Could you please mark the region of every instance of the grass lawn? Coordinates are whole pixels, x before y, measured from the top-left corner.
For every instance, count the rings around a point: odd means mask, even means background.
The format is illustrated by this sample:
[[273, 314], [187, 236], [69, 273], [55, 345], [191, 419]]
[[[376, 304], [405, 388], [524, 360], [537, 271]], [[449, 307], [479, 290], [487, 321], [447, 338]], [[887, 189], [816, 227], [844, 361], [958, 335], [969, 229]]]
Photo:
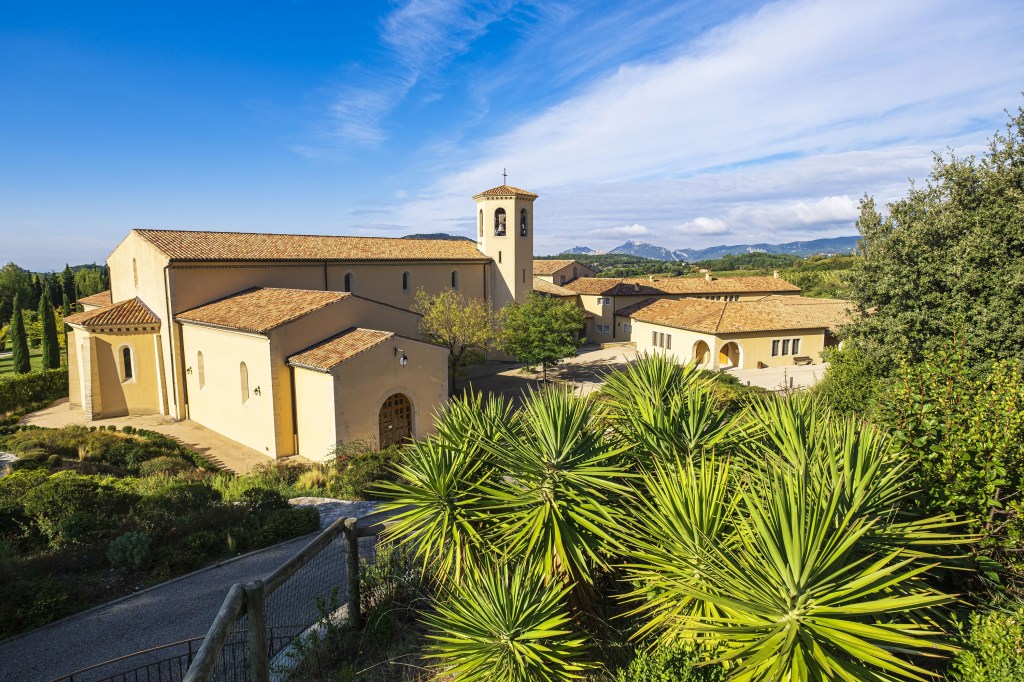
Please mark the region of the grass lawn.
[[[13, 363], [12, 356], [6, 354], [0, 358], [0, 376], [13, 373]], [[30, 354], [31, 370], [36, 370], [40, 369], [42, 360], [41, 357], [41, 349], [31, 349]], [[61, 349], [61, 360], [62, 364], [66, 364], [66, 353], [64, 349]]]

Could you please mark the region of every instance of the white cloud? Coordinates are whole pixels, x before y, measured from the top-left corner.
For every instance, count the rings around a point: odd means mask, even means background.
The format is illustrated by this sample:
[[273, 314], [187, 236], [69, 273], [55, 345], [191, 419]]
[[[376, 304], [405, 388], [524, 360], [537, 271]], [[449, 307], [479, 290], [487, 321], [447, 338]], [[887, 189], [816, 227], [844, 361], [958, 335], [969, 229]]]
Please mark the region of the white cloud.
[[628, 238], [647, 235], [651, 233], [649, 229], [643, 225], [637, 224], [628, 225], [608, 228], [600, 228], [589, 232], [587, 237], [602, 238], [624, 237]]
[[729, 233], [729, 228], [724, 220], [715, 218], [709, 218], [704, 216], [700, 216], [694, 219], [686, 221], [680, 224], [676, 227], [677, 231], [685, 235], [690, 235], [694, 234], [703, 235], [717, 235]]

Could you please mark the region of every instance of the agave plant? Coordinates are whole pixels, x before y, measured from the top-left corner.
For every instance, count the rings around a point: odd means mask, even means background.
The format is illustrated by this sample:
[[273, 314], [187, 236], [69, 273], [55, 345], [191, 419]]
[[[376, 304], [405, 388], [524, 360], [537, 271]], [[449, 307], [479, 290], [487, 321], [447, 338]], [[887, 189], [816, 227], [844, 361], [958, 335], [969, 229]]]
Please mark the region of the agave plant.
[[430, 630], [428, 635], [431, 645], [428, 657], [440, 661], [439, 671], [463, 682], [559, 682], [580, 679], [590, 666], [581, 658], [585, 650], [585, 641], [573, 635], [565, 603], [568, 587], [550, 584], [537, 572], [520, 563], [515, 571], [506, 567], [485, 566], [471, 570], [463, 582], [450, 584], [450, 592], [422, 617]]
[[641, 403], [656, 406], [666, 406], [671, 398], [696, 385], [710, 385], [710, 382], [696, 364], [680, 365], [668, 359], [663, 354], [641, 354], [627, 369], [611, 371], [605, 378], [602, 394], [613, 408], [613, 414], [625, 414], [635, 405]]
[[[504, 438], [517, 438], [520, 431], [520, 421], [518, 413], [513, 408], [512, 402], [502, 396], [485, 396], [479, 392], [452, 399], [444, 409], [435, 416], [434, 425], [437, 439], [457, 450], [465, 451], [467, 456], [474, 459], [489, 460], [490, 454], [482, 447], [482, 443], [495, 441]], [[488, 460], [482, 470], [488, 471], [493, 467]]]
[[570, 390], [550, 389], [532, 393], [522, 411], [521, 433], [481, 443], [495, 458], [503, 473], [487, 491], [496, 520], [494, 542], [502, 547], [506, 556], [531, 557], [546, 577], [560, 577], [579, 585], [593, 583], [593, 569], [607, 567], [607, 550], [617, 545], [618, 530], [622, 527], [620, 501], [631, 489], [624, 483], [629, 475], [613, 463], [623, 450], [609, 442], [600, 427], [593, 401], [575, 396]]

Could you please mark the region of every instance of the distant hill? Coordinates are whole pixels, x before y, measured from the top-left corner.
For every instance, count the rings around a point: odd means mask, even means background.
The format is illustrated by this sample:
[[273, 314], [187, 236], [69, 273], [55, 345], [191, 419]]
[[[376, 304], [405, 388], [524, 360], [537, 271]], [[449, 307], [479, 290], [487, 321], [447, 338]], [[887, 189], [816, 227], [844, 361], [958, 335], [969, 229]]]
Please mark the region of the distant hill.
[[473, 240], [467, 237], [459, 235], [452, 235], [445, 233], [424, 233], [422, 234], [416, 234], [406, 235], [401, 238], [408, 239], [442, 240], [459, 240], [472, 242]]
[[565, 251], [558, 255], [592, 255], [604, 253], [636, 256], [656, 260], [693, 262], [716, 259], [729, 255], [739, 255], [749, 253], [759, 253], [780, 254], [805, 257], [821, 254], [832, 255], [847, 255], [856, 253], [859, 236], [827, 238], [805, 241], [797, 241], [779, 244], [758, 243], [754, 244], [723, 245], [699, 249], [679, 249], [673, 250], [643, 242], [630, 240], [619, 246], [606, 252], [597, 251], [581, 245]]
[[575, 246], [562, 252], [557, 255], [566, 255], [589, 254], [595, 254], [602, 253], [585, 246]]
[[676, 256], [676, 253], [666, 248], [657, 246], [643, 242], [637, 242], [630, 240], [608, 252], [611, 254], [619, 254], [632, 255], [657, 260], [674, 261], [687, 259]]

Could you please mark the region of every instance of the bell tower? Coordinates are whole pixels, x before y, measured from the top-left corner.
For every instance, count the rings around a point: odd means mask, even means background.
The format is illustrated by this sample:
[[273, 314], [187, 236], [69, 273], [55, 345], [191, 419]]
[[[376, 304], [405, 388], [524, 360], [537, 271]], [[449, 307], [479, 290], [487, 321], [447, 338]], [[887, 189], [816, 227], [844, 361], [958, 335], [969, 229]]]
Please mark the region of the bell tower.
[[533, 286], [533, 230], [534, 224], [533, 207], [539, 195], [504, 184], [475, 195], [478, 249], [493, 260], [488, 283], [491, 303], [496, 311], [510, 302], [524, 303]]

